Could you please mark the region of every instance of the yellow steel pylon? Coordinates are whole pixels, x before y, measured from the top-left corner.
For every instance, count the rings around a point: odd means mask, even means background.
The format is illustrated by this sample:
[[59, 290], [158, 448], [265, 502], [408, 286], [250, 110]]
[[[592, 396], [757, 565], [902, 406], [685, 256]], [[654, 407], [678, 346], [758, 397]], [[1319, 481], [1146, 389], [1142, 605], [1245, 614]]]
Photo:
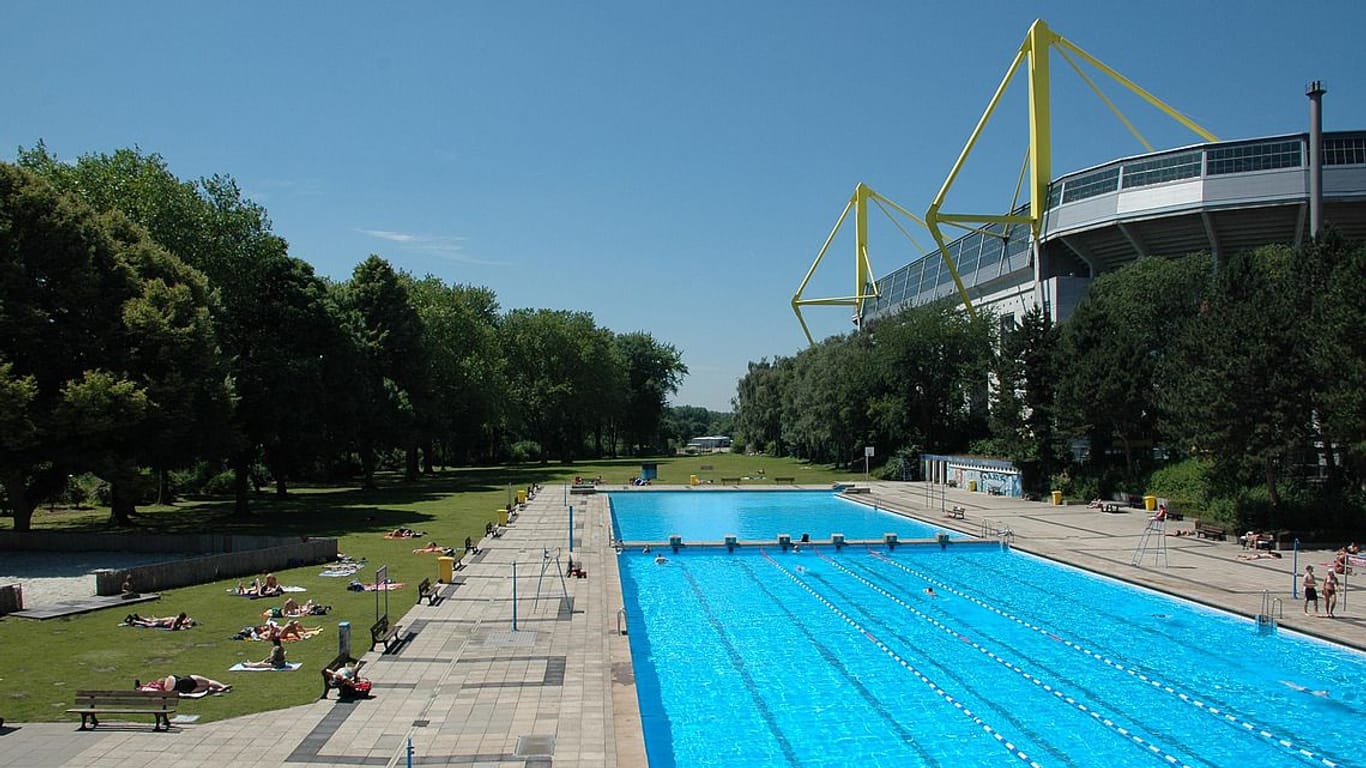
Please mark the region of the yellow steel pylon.
[[[1082, 70], [1073, 59], [1075, 55], [1207, 141], [1213, 142], [1219, 140], [1193, 121], [1133, 82], [1050, 29], [1042, 19], [1035, 19], [1014, 59], [939, 191], [927, 209], [924, 220], [948, 266], [966, 310], [975, 318], [975, 310], [948, 253], [946, 241], [940, 228], [940, 222], [969, 229], [976, 225], [995, 223], [1030, 225], [1032, 236], [1037, 243], [1047, 205], [1048, 187], [1051, 180], [1051, 123], [1049, 51], [1056, 50], [1150, 153], [1153, 149], [1133, 125]], [[1027, 62], [1029, 83], [1029, 140], [1028, 159], [1030, 203], [1028, 215], [988, 215], [984, 214], [949, 213], [941, 211], [946, 196], [1007, 88], [1022, 64]]]
[[[855, 321], [861, 323], [865, 301], [880, 296], [868, 254], [868, 205], [870, 201], [877, 206], [914, 246], [921, 248], [912, 236], [892, 214], [893, 210], [923, 226], [925, 221], [860, 182], [854, 191], [794, 295], [791, 305], [810, 344], [816, 344], [801, 313], [802, 306], [855, 306]], [[843, 225], [851, 209], [855, 212], [856, 237], [855, 250], [856, 276], [855, 291], [852, 296], [804, 299], [802, 295], [831, 244]]]

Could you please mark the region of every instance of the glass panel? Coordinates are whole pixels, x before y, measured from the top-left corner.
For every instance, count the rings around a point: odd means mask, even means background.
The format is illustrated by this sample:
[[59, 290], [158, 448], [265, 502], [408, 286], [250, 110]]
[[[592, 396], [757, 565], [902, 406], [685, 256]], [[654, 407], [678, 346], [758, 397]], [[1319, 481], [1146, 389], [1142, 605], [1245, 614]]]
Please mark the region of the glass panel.
[[1122, 187], [1126, 189], [1199, 176], [1201, 172], [1202, 152], [1194, 151], [1129, 162], [1123, 166]]
[[1366, 164], [1366, 137], [1351, 137], [1349, 138], [1325, 138], [1323, 145], [1323, 164], [1330, 165]]
[[1119, 166], [1102, 169], [1084, 176], [1068, 180], [1064, 189], [1062, 203], [1069, 203], [1116, 191], [1119, 177]]
[[1297, 140], [1258, 143], [1212, 148], [1208, 151], [1208, 175], [1216, 175], [1238, 173], [1302, 166], [1302, 142]]

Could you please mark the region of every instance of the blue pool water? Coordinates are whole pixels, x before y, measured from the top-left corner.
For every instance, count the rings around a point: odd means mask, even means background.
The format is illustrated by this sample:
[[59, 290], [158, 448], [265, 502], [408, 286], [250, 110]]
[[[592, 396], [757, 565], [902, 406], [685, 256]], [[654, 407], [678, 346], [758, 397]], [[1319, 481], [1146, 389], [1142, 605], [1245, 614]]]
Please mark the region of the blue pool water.
[[679, 551], [661, 565], [639, 552], [620, 555], [635, 672], [651, 768], [798, 766], [1197, 766], [1366, 765], [1366, 655], [1285, 632], [1260, 634], [1252, 622], [991, 545], [955, 542], [947, 547], [847, 548], [837, 554], [829, 545], [783, 553], [773, 548], [727, 552]]
[[725, 535], [734, 534], [742, 541], [774, 541], [779, 533], [788, 533], [797, 541], [805, 532], [815, 541], [830, 541], [830, 533], [843, 533], [848, 540], [867, 539], [882, 540], [884, 533], [893, 532], [901, 539], [934, 538], [937, 528], [903, 516], [846, 499], [830, 491], [704, 491], [644, 491], [610, 494], [615, 538], [621, 541], [666, 541], [671, 534], [680, 534], [684, 541], [721, 541]]

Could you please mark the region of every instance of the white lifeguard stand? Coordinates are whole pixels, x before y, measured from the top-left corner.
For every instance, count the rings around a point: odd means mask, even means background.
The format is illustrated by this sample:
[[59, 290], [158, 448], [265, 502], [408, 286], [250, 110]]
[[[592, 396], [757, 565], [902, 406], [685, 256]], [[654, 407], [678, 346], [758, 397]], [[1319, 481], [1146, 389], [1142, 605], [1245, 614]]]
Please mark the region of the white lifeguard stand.
[[[1155, 566], [1160, 561], [1163, 567], [1169, 567], [1167, 551], [1167, 540], [1165, 528], [1167, 516], [1165, 507], [1161, 507], [1147, 522], [1131, 561], [1132, 565], [1141, 567], [1149, 552], [1153, 555]], [[1156, 536], [1156, 543], [1152, 540]]]

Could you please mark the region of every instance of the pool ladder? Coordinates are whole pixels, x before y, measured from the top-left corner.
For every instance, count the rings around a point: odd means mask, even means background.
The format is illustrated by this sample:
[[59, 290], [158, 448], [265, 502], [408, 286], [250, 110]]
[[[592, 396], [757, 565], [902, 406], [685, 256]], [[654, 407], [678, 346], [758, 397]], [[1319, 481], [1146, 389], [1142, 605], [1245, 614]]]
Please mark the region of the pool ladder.
[[1271, 634], [1276, 632], [1279, 617], [1283, 619], [1283, 602], [1281, 598], [1272, 596], [1270, 591], [1263, 591], [1261, 611], [1255, 617], [1259, 633], [1264, 634]]
[[617, 611], [617, 632], [619, 636], [627, 634], [626, 623], [626, 609], [623, 607]]

